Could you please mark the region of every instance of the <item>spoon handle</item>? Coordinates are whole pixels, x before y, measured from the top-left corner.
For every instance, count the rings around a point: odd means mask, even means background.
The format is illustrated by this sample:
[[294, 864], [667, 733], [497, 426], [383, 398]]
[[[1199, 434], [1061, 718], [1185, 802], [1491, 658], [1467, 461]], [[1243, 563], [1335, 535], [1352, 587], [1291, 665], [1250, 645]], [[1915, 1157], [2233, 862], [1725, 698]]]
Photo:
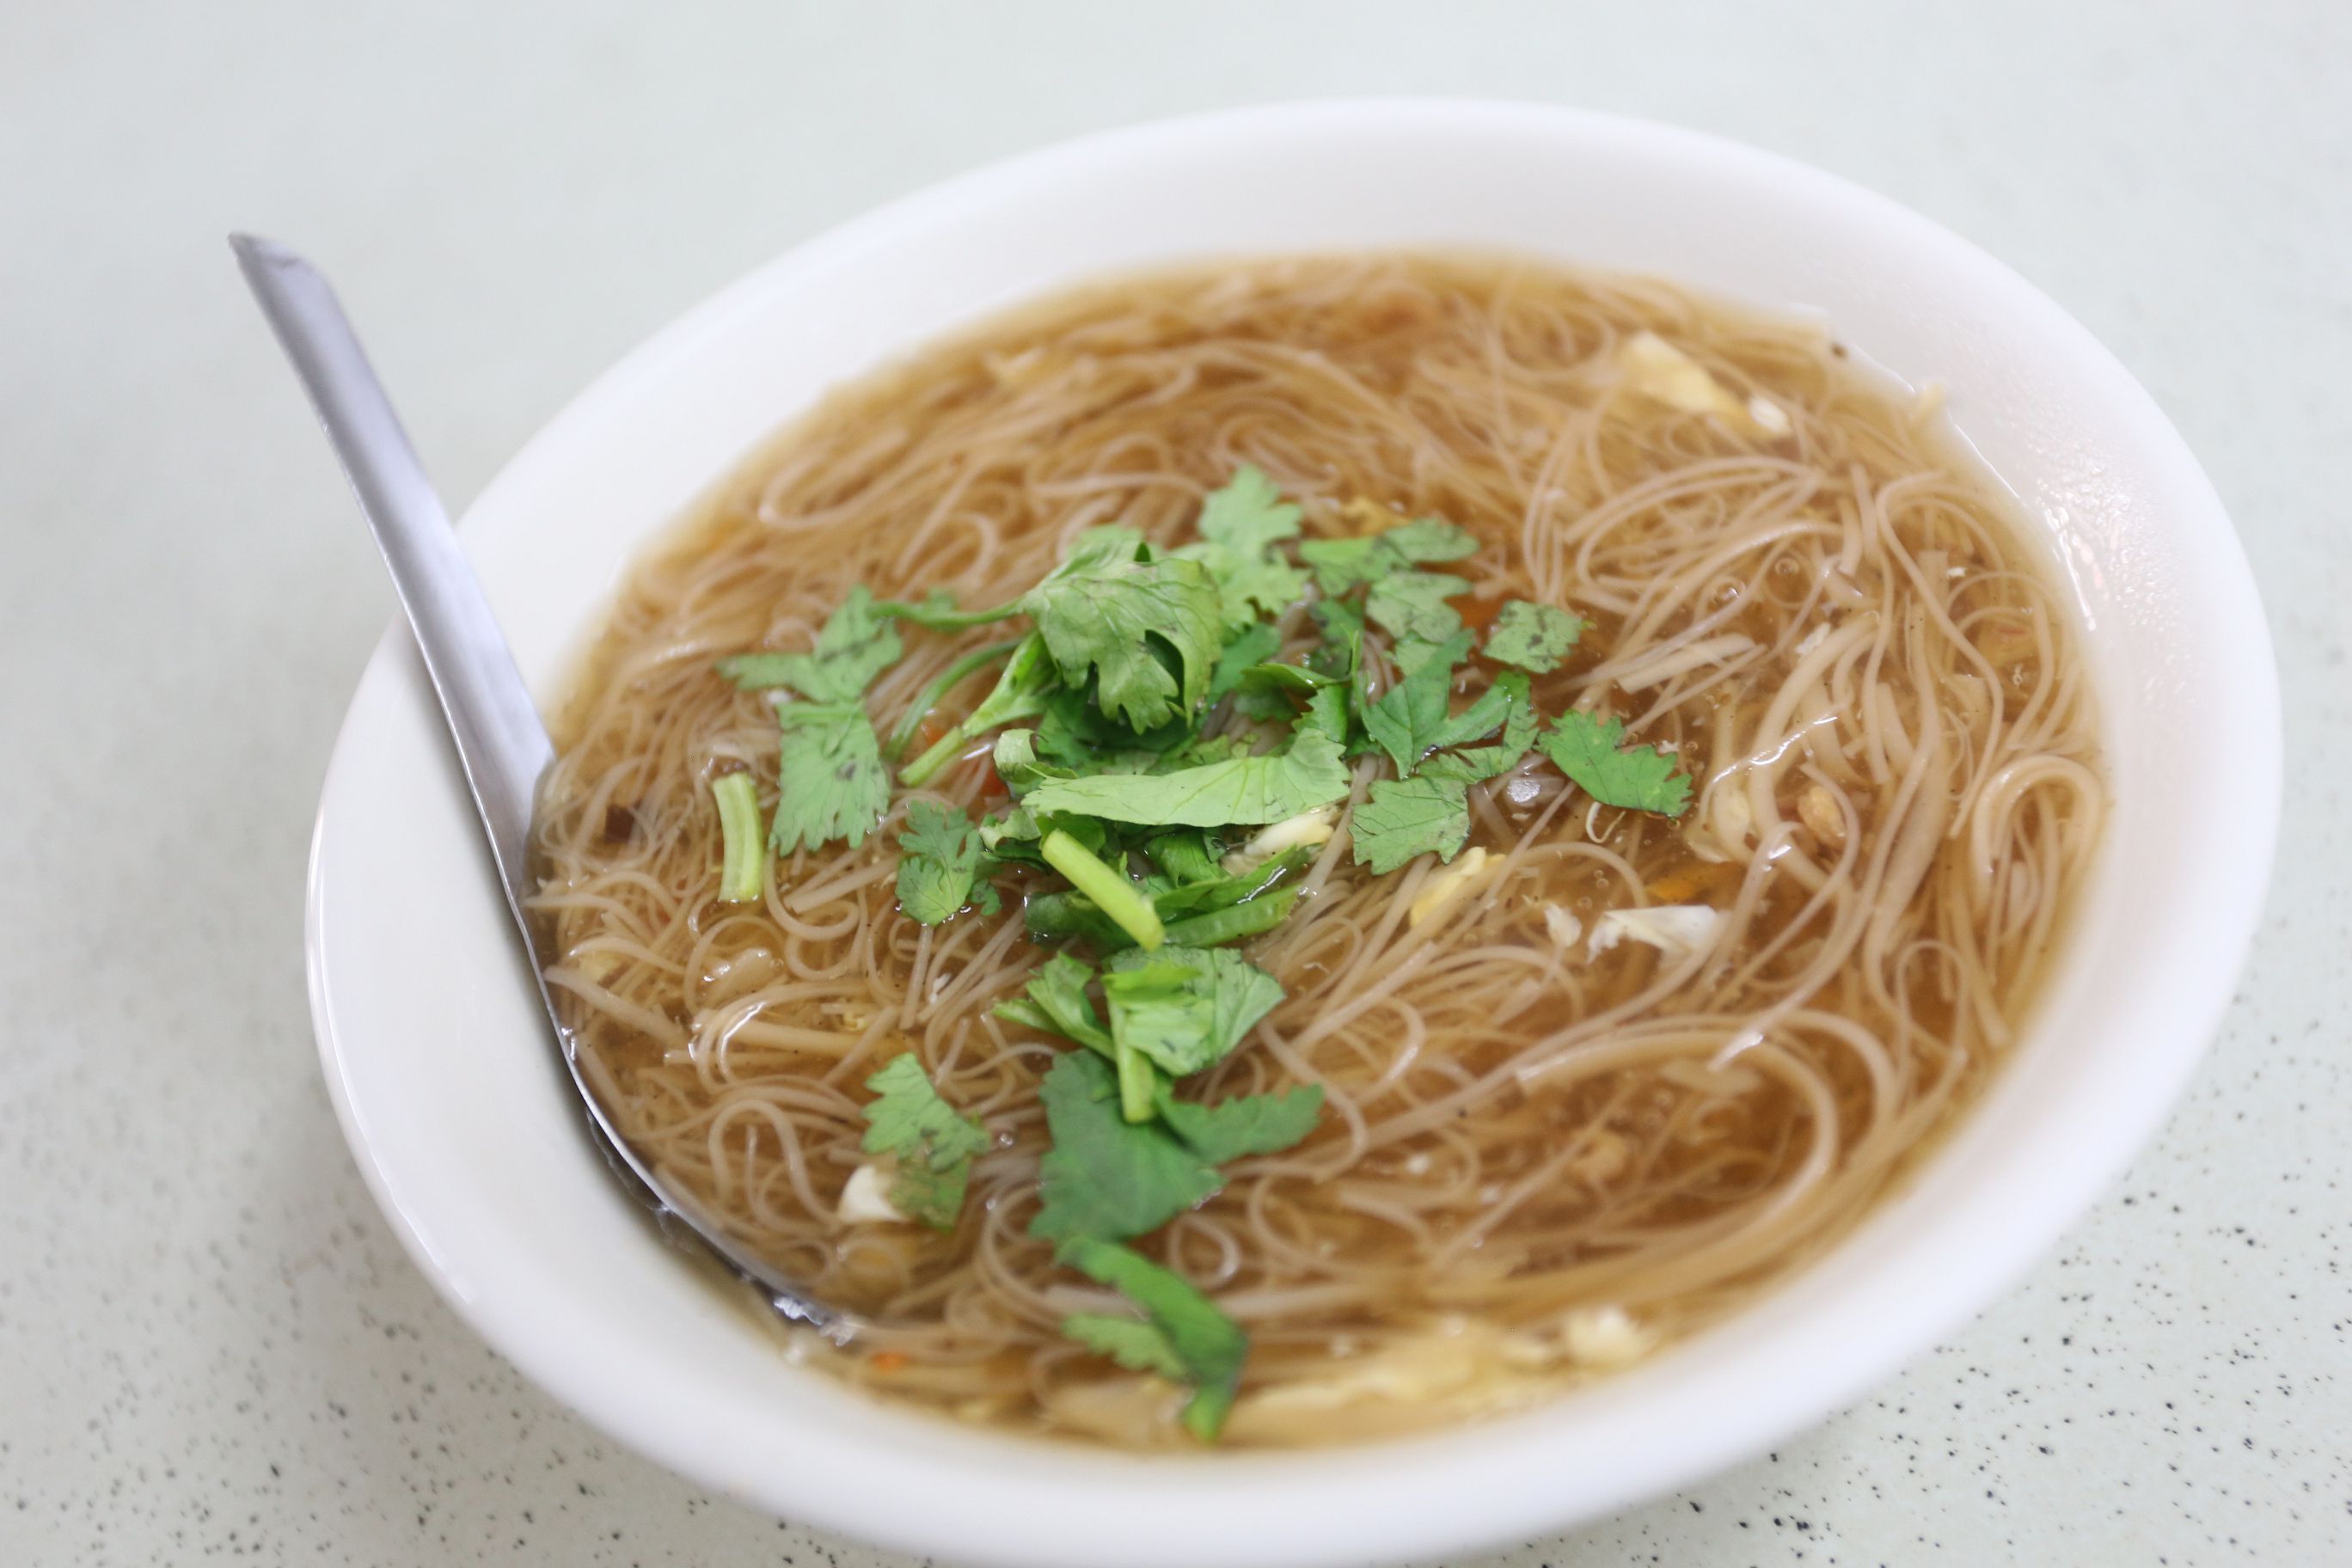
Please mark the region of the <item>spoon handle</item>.
[[298, 254], [266, 239], [237, 234], [230, 240], [247, 280], [305, 389], [354, 489], [415, 637], [483, 824], [509, 908], [530, 943], [528, 843], [536, 784], [553, 757], [551, 742], [442, 504], [325, 277]]
[[350, 480], [389, 569], [447, 722], [561, 1055], [610, 1162], [660, 1215], [674, 1215], [788, 1317], [845, 1332], [850, 1321], [739, 1241], [696, 1198], [667, 1183], [631, 1148], [590, 1086], [551, 996], [526, 905], [530, 894], [528, 847], [536, 785], [552, 759], [551, 743], [449, 520], [325, 278], [299, 256], [268, 240], [238, 234], [230, 239], [246, 278], [305, 388]]

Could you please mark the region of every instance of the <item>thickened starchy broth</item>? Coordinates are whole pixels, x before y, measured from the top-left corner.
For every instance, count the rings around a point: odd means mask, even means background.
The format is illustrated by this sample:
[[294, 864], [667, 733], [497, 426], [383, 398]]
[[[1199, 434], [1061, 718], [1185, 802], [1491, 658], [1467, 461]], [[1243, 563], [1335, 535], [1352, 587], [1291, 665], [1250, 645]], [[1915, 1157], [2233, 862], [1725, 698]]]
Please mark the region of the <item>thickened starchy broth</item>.
[[553, 989], [599, 1091], [628, 1140], [749, 1243], [855, 1321], [810, 1359], [878, 1392], [966, 1419], [1131, 1445], [1303, 1445], [1408, 1429], [1517, 1405], [1627, 1364], [1733, 1309], [1846, 1231], [1988, 1082], [2089, 862], [2104, 804], [2091, 683], [2061, 592], [1991, 488], [1955, 458], [1931, 406], [1861, 374], [1825, 327], [1731, 310], [1664, 286], [1514, 264], [1377, 257], [1266, 261], [1118, 284], [1035, 308], [845, 392], [782, 437], [630, 575], [565, 713], [536, 832]]

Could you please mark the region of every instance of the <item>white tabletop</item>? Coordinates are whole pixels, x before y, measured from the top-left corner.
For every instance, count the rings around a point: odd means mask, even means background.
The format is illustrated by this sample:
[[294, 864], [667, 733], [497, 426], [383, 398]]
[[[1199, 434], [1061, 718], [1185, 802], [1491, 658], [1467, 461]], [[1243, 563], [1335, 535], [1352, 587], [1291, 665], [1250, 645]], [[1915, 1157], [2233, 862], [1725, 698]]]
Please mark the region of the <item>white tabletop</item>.
[[1201, 107], [1296, 96], [1405, 90], [1551, 99], [1679, 121], [1796, 154], [1907, 202], [2002, 255], [2086, 321], [2154, 391], [2213, 474], [2260, 575], [2284, 664], [2290, 753], [2286, 843], [2267, 922], [2223, 1037], [2158, 1143], [2024, 1287], [1876, 1395], [1764, 1461], [1493, 1563], [2328, 1563], [2352, 1561], [2352, 1085], [2343, 1067], [2352, 1022], [2352, 10], [2336, 4], [1819, 5], [1792, 18], [1759, 5], [991, 5], [982, 8], [574, 5], [535, 21], [475, 3], [358, 6], [0, 7], [0, 1563], [142, 1564], [219, 1556], [358, 1563], [896, 1563], [715, 1500], [629, 1456], [528, 1385], [460, 1327], [401, 1255], [346, 1157], [314, 1066], [299, 950], [305, 837], [337, 717], [392, 602], [346, 495], [233, 270], [222, 235], [247, 226], [299, 243], [336, 276], [446, 492], [460, 503], [584, 381], [664, 320], [777, 250], [886, 196], [1069, 132]]

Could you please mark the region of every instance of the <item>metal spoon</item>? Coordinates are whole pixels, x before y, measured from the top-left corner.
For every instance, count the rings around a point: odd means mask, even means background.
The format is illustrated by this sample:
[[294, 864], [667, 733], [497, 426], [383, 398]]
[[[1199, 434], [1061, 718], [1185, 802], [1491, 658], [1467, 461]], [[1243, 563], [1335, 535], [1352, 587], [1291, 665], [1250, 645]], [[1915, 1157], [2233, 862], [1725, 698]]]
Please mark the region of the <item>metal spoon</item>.
[[361, 508], [388, 566], [446, 721], [559, 1051], [588, 1114], [592, 1134], [616, 1173], [661, 1219], [682, 1224], [727, 1266], [760, 1289], [781, 1314], [820, 1327], [845, 1327], [841, 1313], [811, 1299], [803, 1289], [738, 1243], [690, 1195], [674, 1190], [624, 1141], [583, 1077], [575, 1043], [555, 1011], [526, 901], [534, 891], [527, 861], [535, 785], [553, 757], [552, 745], [446, 512], [324, 276], [303, 258], [273, 242], [241, 234], [229, 238], [246, 279], [299, 378], [357, 494]]

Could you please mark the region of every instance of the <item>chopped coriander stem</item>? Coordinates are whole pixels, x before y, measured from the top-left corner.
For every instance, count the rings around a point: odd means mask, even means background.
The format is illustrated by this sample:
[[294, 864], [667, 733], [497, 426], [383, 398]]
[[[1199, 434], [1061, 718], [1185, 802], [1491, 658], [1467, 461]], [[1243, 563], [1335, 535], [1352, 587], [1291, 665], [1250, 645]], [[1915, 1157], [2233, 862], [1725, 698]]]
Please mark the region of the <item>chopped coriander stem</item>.
[[1006, 656], [1020, 644], [1020, 638], [1011, 638], [975, 649], [955, 662], [915, 700], [895, 728], [883, 750], [886, 756], [895, 761], [908, 745], [926, 717], [953, 688], [979, 669]]
[[755, 784], [749, 772], [736, 772], [713, 779], [710, 785], [719, 814], [722, 837], [722, 864], [719, 896], [726, 902], [757, 901], [761, 892], [765, 837], [762, 831]]
[[1162, 923], [1151, 902], [1128, 878], [1093, 854], [1065, 831], [1057, 828], [1046, 834], [1040, 846], [1041, 856], [1078, 890], [1092, 900], [1098, 910], [1148, 951], [1158, 948], [1165, 938]]
[[1186, 947], [1213, 947], [1273, 930], [1285, 920], [1297, 900], [1287, 890], [1266, 893], [1228, 908], [1167, 923], [1164, 933], [1167, 941]]
[[1018, 613], [1016, 605], [1011, 604], [991, 609], [969, 611], [939, 610], [923, 605], [895, 601], [881, 601], [873, 605], [872, 609], [877, 615], [908, 620], [934, 630], [958, 630], [1006, 619]]
[[901, 782], [909, 788], [919, 787], [956, 759], [976, 732], [968, 723], [953, 729], [901, 771]]
[[1114, 1037], [1114, 1061], [1123, 1119], [1129, 1123], [1142, 1123], [1156, 1115], [1157, 1079], [1151, 1059], [1122, 1038]]
[[1055, 687], [1054, 666], [1042, 635], [1033, 632], [1018, 640], [996, 685], [964, 721], [902, 772], [902, 780], [910, 786], [919, 785], [958, 756], [963, 745], [976, 736], [1015, 721], [1043, 713], [1045, 696]]

